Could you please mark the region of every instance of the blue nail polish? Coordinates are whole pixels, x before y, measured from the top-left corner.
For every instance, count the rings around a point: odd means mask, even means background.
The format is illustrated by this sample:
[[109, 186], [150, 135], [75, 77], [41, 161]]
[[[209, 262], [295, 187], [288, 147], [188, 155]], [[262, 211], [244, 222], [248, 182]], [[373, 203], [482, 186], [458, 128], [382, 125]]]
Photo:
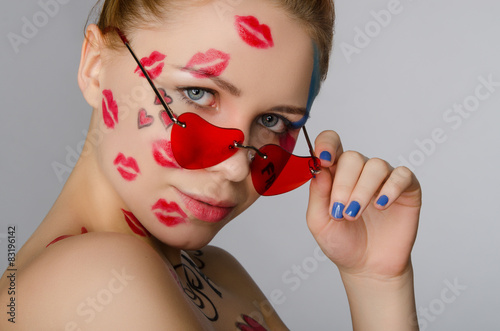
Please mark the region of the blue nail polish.
[[335, 202], [332, 209], [332, 214], [333, 218], [340, 219], [344, 218], [343, 217], [344, 204], [337, 202]]
[[356, 217], [361, 208], [360, 204], [356, 201], [352, 201], [346, 210], [346, 215], [353, 217]]
[[382, 195], [382, 197], [381, 195], [377, 201], [377, 204], [381, 206], [386, 206], [389, 200], [389, 199], [386, 195]]
[[322, 151], [319, 158], [322, 160], [326, 160], [325, 161], [331, 162], [332, 158], [331, 154], [327, 151], [323, 151], [323, 153]]

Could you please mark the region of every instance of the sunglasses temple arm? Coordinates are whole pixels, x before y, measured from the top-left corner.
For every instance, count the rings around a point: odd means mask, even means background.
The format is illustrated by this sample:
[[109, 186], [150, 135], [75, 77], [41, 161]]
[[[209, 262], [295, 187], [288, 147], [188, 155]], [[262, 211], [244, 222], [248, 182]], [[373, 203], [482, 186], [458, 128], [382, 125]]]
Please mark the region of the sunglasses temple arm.
[[149, 76], [149, 75], [131, 48], [128, 40], [125, 36], [121, 31], [117, 29], [117, 33], [118, 33], [121, 39], [133, 57], [135, 61], [138, 65], [140, 69], [155, 93], [170, 118], [172, 122], [185, 128], [185, 124], [178, 121], [173, 114], [173, 113], [169, 106], [165, 103], [163, 96], [159, 92]]

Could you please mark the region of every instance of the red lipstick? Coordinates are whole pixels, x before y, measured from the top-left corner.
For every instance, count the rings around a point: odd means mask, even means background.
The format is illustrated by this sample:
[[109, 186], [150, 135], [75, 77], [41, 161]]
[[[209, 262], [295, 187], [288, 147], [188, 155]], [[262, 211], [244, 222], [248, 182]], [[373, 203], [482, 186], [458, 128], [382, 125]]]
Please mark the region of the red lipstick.
[[223, 52], [215, 49], [210, 49], [205, 53], [199, 53], [195, 54], [187, 64], [185, 69], [196, 70], [190, 73], [197, 78], [203, 78], [216, 77], [222, 74], [227, 67], [229, 63], [230, 58], [229, 54]]
[[116, 123], [118, 123], [118, 107], [116, 102], [114, 99], [113, 94], [111, 90], [103, 90], [103, 94], [104, 98], [103, 97], [102, 105], [103, 119], [105, 124], [108, 128], [113, 129]]
[[172, 150], [171, 145], [171, 141], [167, 140], [159, 140], [153, 143], [153, 155], [155, 160], [160, 166], [168, 168], [173, 168], [180, 169], [180, 167], [175, 160]]
[[216, 201], [212, 199], [203, 197], [198, 197], [186, 194], [182, 192], [178, 191], [179, 194], [183, 202], [186, 207], [197, 219], [210, 223], [216, 223], [221, 221], [231, 213], [235, 206], [232, 202], [226, 201]]
[[270, 28], [267, 25], [259, 23], [258, 19], [253, 16], [241, 16], [235, 15], [236, 20], [235, 25], [238, 32], [241, 38], [249, 45], [256, 48], [263, 49], [269, 48], [274, 46], [274, 44]]
[[[163, 60], [167, 57], [163, 54], [156, 51], [153, 51], [149, 57], [145, 57], [140, 60], [141, 64], [146, 70], [151, 79], [155, 79], [162, 73], [164, 66]], [[139, 66], [135, 69], [134, 73], [139, 73], [140, 76], [144, 78], [145, 77], [141, 70]]]
[[159, 221], [163, 224], [169, 227], [175, 226], [179, 224], [186, 223], [187, 214], [179, 207], [177, 203], [171, 201], [170, 203], [163, 199], [159, 199], [152, 207], [152, 210]]
[[127, 158], [121, 153], [120, 152], [114, 161], [114, 165], [117, 166], [117, 169], [123, 178], [128, 181], [134, 181], [137, 176], [140, 172], [140, 170], [136, 160], [135, 159], [131, 157]]

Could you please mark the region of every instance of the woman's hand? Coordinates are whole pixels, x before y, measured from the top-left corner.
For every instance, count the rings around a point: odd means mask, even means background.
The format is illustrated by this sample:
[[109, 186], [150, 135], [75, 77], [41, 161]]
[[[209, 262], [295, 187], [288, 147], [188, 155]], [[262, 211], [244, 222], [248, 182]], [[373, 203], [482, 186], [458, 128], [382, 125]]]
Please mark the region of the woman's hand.
[[413, 173], [405, 167], [392, 168], [387, 162], [377, 158], [369, 159], [359, 153], [351, 151], [343, 152], [339, 136], [334, 131], [323, 131], [316, 140], [315, 149], [319, 156], [331, 155], [331, 161], [326, 160], [322, 157], [322, 171], [311, 181], [309, 206], [307, 213], [308, 226], [323, 251], [338, 267], [343, 276], [348, 275], [378, 279], [389, 279], [402, 275], [411, 268], [410, 255], [416, 237], [421, 201], [421, 191], [419, 183]]
[[317, 136], [315, 149], [320, 156], [323, 169], [311, 183], [307, 221], [310, 230], [323, 251], [338, 266], [348, 297], [354, 330], [380, 330], [389, 331], [418, 330], [414, 295], [412, 266], [410, 256], [416, 236], [421, 204], [421, 191], [419, 183], [413, 173], [405, 167], [392, 168], [387, 162], [377, 158], [369, 159], [359, 153], [351, 151], [344, 152], [338, 135], [332, 131], [326, 131]]

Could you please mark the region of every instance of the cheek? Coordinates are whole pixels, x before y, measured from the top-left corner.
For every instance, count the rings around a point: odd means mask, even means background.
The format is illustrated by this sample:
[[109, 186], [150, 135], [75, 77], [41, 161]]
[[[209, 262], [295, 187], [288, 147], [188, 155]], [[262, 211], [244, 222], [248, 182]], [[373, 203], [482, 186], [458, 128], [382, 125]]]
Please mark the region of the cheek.
[[244, 42], [251, 46], [255, 48], [261, 49], [265, 49], [270, 48], [274, 46], [273, 38], [269, 26], [264, 24], [260, 24], [259, 20], [253, 16], [235, 16], [235, 27], [239, 35]]
[[[154, 79], [161, 75], [165, 64], [164, 61], [167, 56], [157, 51], [153, 51], [149, 57], [145, 57], [140, 60], [141, 64], [144, 68], [148, 74], [151, 79]], [[146, 78], [138, 65], [134, 72], [141, 77]]]
[[135, 216], [134, 214], [130, 212], [123, 209], [122, 208], [123, 215], [124, 213], [124, 218], [126, 222], [132, 231], [136, 234], [142, 237], [151, 237], [151, 235], [149, 232], [141, 223]]
[[111, 90], [103, 90], [102, 110], [103, 120], [106, 127], [110, 129], [114, 129], [116, 124], [118, 124], [118, 106], [116, 101]]
[[113, 163], [124, 180], [129, 181], [134, 181], [139, 174], [140, 174], [140, 170], [137, 161], [132, 157], [126, 157], [123, 153], [119, 153], [115, 159]]
[[191, 74], [196, 78], [207, 78], [220, 76], [224, 72], [228, 65], [230, 59], [230, 55], [221, 51], [214, 49], [210, 49], [204, 53], [198, 53], [193, 56], [187, 64], [186, 67], [188, 70], [192, 71]]

